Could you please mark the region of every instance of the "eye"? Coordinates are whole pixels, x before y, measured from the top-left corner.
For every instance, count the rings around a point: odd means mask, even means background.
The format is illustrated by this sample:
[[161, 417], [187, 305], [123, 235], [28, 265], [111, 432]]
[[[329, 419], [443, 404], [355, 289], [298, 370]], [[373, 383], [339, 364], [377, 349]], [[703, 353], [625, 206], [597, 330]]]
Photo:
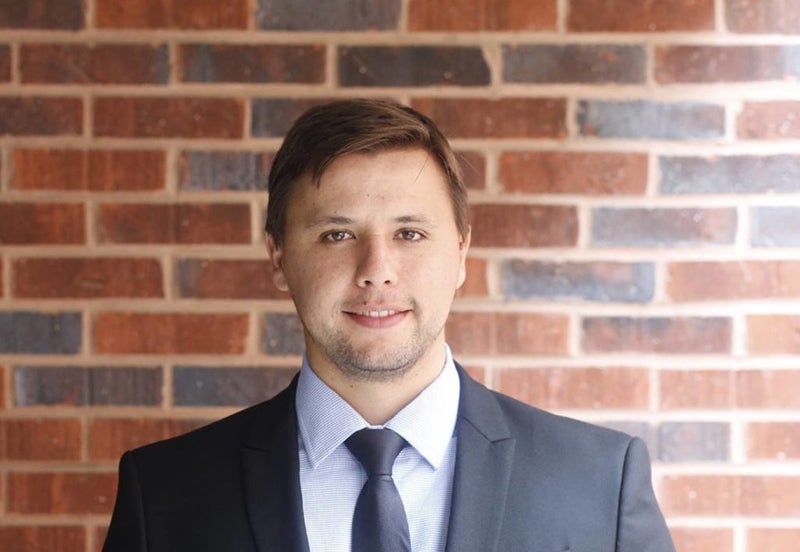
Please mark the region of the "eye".
[[352, 238], [353, 236], [350, 232], [342, 230], [335, 230], [324, 233], [322, 237], [322, 241], [327, 242], [341, 242]]
[[398, 232], [397, 235], [398, 238], [404, 241], [418, 241], [424, 238], [424, 235], [420, 232], [416, 230], [409, 229], [405, 229]]

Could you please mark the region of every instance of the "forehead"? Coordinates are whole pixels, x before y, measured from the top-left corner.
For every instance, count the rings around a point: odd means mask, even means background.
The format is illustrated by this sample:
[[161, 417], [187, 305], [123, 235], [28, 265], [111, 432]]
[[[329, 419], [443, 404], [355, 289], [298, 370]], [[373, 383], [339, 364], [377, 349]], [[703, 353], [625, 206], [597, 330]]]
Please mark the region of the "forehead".
[[295, 184], [288, 211], [289, 219], [312, 216], [318, 212], [373, 210], [389, 211], [414, 209], [441, 217], [453, 214], [449, 196], [447, 180], [437, 161], [425, 150], [416, 148], [381, 151], [374, 153], [354, 153], [341, 156], [328, 166], [316, 184], [309, 175], [304, 175]]

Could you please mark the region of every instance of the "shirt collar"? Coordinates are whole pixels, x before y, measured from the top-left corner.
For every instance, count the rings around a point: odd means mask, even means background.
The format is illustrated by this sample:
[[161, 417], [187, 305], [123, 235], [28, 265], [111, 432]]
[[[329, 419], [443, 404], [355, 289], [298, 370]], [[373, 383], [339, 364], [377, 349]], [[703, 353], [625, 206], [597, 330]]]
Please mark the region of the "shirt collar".
[[[434, 381], [383, 426], [398, 433], [436, 470], [441, 464], [449, 442], [454, 433], [458, 407], [460, 384], [450, 349], [445, 345], [446, 358], [443, 369]], [[302, 368], [298, 379], [296, 405], [300, 436], [311, 466], [315, 469], [354, 432], [370, 426], [358, 413], [316, 375], [304, 355]]]

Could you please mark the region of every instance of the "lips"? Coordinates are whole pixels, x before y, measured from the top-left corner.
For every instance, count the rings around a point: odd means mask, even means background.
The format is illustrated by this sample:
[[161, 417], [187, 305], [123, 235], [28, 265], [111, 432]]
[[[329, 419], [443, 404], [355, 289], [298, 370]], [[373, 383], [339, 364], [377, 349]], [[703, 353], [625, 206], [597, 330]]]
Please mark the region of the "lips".
[[344, 311], [347, 316], [357, 324], [363, 327], [376, 329], [392, 327], [400, 323], [410, 311], [399, 309], [361, 309], [350, 311]]

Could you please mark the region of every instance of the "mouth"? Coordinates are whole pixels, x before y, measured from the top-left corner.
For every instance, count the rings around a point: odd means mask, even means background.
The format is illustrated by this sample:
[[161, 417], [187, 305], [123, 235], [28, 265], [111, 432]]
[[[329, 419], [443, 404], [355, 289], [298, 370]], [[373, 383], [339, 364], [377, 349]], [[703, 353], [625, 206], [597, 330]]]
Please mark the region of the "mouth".
[[343, 311], [349, 318], [357, 324], [363, 327], [376, 329], [393, 327], [403, 321], [406, 316], [410, 311], [397, 309], [365, 309], [366, 310]]

